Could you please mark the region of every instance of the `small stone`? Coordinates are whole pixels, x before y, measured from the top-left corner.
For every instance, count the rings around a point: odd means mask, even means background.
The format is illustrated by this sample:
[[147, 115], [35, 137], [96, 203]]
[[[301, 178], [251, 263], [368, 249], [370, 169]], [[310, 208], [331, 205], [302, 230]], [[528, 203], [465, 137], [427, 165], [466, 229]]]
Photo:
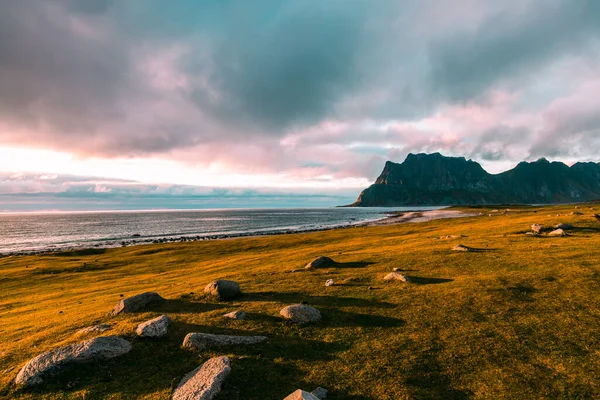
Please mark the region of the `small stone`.
[[155, 338], [164, 337], [167, 333], [171, 320], [166, 314], [161, 316], [153, 319], [140, 324], [137, 326], [136, 333], [138, 336], [143, 337]]
[[370, 287], [369, 285], [368, 290], [374, 290], [374, 289], [371, 285]]
[[319, 400], [319, 398], [311, 393], [305, 391], [300, 389], [299, 389], [284, 398], [284, 400]]
[[325, 282], [325, 286], [330, 287], [328, 286], [333, 286], [335, 283], [333, 279], [329, 279]]
[[394, 267], [396, 268], [393, 268], [393, 272], [399, 272], [403, 271], [403, 269], [398, 267]]
[[407, 283], [410, 282], [410, 278], [397, 272], [393, 272], [388, 274], [383, 278], [383, 279], [387, 281], [396, 280]]
[[562, 237], [567, 236], [564, 230], [562, 229], [557, 229], [553, 231], [549, 233], [548, 232], [548, 236], [557, 237]]
[[223, 335], [203, 333], [189, 333], [184, 339], [182, 347], [187, 348], [194, 348], [198, 350], [202, 350], [207, 347], [214, 347], [238, 345], [245, 345], [256, 344], [267, 340], [267, 337], [263, 336], [243, 336]]
[[455, 246], [450, 250], [454, 251], [458, 251], [467, 252], [471, 250], [470, 248], [461, 244], [459, 244]]
[[583, 215], [583, 213], [579, 211], [575, 211], [570, 214], [572, 215]]
[[317, 258], [306, 264], [305, 269], [322, 268], [326, 268], [335, 265], [335, 263], [331, 258], [322, 256]]
[[90, 333], [101, 333], [111, 329], [111, 325], [107, 324], [96, 324], [98, 325], [93, 325], [82, 329], [76, 332], [77, 335], [82, 335]]
[[204, 293], [217, 298], [221, 300], [225, 300], [233, 298], [241, 294], [240, 286], [237, 282], [228, 280], [216, 280], [209, 283], [204, 289]]
[[20, 371], [15, 379], [17, 385], [31, 386], [43, 383], [46, 377], [54, 374], [59, 371], [60, 367], [64, 366], [68, 364], [89, 362], [98, 359], [104, 359], [113, 358], [128, 353], [132, 347], [128, 341], [119, 337], [113, 336], [108, 336], [91, 339], [83, 342], [70, 345], [46, 352], [37, 356], [29, 361]]
[[130, 313], [138, 311], [144, 308], [150, 304], [158, 302], [164, 300], [158, 293], [154, 292], [145, 292], [119, 301], [111, 313], [114, 316], [123, 313]]
[[243, 311], [239, 310], [222, 315], [224, 316], [224, 317], [236, 320], [244, 320], [246, 316], [246, 315]]
[[222, 356], [210, 359], [200, 366], [186, 375], [181, 381], [173, 393], [172, 400], [211, 400], [220, 392], [222, 384], [231, 371], [230, 361], [228, 357]]
[[544, 227], [544, 225], [538, 224], [532, 224], [531, 227], [532, 232], [537, 233], [535, 234], [540, 234], [542, 231]]
[[325, 389], [321, 387], [317, 387], [316, 389], [311, 392], [311, 394], [321, 400], [325, 399], [327, 396], [328, 395], [328, 391]]
[[301, 304], [296, 304], [285, 307], [279, 312], [284, 318], [292, 322], [301, 324], [319, 321], [322, 317], [320, 312], [316, 309], [310, 306]]
[[564, 223], [560, 223], [554, 227], [557, 229], [561, 229], [566, 230], [574, 228], [574, 226], [570, 224]]

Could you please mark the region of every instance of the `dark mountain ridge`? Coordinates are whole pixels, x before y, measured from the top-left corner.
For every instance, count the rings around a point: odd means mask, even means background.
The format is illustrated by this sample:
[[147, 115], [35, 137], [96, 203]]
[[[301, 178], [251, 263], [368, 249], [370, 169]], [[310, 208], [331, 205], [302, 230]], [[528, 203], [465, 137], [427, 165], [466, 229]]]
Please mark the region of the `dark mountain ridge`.
[[551, 204], [590, 201], [600, 199], [600, 164], [591, 162], [579, 162], [570, 167], [560, 162], [550, 162], [543, 158], [533, 162], [522, 162], [512, 169], [499, 174], [491, 174], [486, 171], [476, 162], [460, 157], [445, 157], [439, 153], [429, 154], [409, 154], [404, 162], [400, 164], [388, 161], [375, 183], [361, 193], [353, 206], [403, 206], [426, 205], [470, 205], [493, 204]]

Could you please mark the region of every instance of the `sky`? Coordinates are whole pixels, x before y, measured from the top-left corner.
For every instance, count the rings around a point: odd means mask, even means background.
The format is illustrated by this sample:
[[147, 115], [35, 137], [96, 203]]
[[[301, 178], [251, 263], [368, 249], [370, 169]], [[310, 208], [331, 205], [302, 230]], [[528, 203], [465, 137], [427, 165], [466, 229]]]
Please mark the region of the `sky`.
[[377, 177], [387, 159], [401, 163], [408, 153], [433, 152], [473, 159], [493, 173], [509, 169], [522, 160], [600, 161], [600, 2], [596, 0], [349, 0], [179, 0], [168, 4], [161, 0], [0, 0], [0, 210], [123, 207], [180, 207], [333, 205], [350, 202]]

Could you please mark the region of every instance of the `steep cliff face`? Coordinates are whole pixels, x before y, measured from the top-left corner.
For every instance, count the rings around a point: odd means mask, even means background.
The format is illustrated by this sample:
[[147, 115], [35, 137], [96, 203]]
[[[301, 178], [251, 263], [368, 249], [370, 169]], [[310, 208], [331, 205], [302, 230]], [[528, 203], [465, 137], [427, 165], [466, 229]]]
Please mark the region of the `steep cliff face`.
[[435, 154], [410, 154], [403, 163], [399, 164], [388, 161], [375, 183], [361, 193], [353, 206], [399, 206], [424, 205], [504, 204], [559, 203], [600, 199], [600, 165], [593, 163], [578, 163], [570, 167], [560, 162], [552, 162], [542, 159], [532, 163], [522, 162], [513, 169], [497, 175], [489, 174], [476, 162], [460, 157], [446, 157], [436, 152]]

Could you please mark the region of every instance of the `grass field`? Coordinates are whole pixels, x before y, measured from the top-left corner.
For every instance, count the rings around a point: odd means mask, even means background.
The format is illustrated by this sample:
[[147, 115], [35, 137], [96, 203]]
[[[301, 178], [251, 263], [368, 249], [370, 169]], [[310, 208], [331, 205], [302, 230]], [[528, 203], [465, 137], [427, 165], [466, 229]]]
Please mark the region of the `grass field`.
[[[309, 391], [321, 386], [331, 391], [328, 399], [459, 399], [596, 398], [600, 396], [600, 223], [592, 217], [592, 205], [581, 205], [582, 216], [570, 215], [575, 206], [523, 208], [508, 212], [483, 216], [390, 226], [354, 228], [304, 234], [142, 246], [0, 259], [0, 399], [169, 399], [173, 387], [188, 372], [212, 356], [229, 355], [233, 368], [218, 399], [282, 399], [299, 387]], [[10, 384], [25, 361], [42, 352], [94, 336], [75, 336], [77, 329], [101, 322], [115, 324], [105, 335], [121, 334], [133, 343], [133, 351], [119, 358], [68, 368], [49, 383], [36, 389], [17, 389]], [[266, 343], [198, 352], [180, 349], [184, 335], [190, 332], [268, 335]], [[106, 315], [122, 297], [155, 290], [168, 300], [146, 312], [110, 317]], [[278, 314], [282, 307], [305, 300], [323, 313], [323, 322], [300, 327], [285, 323]], [[203, 287], [215, 278], [238, 280], [245, 295], [231, 302], [218, 302], [202, 297]], [[144, 340], [134, 337], [136, 324], [166, 312], [175, 321], [166, 339]], [[570, 237], [532, 237], [524, 234], [532, 223], [551, 225], [563, 222], [574, 224]], [[289, 273], [319, 255], [330, 256], [339, 263], [335, 268]], [[418, 283], [382, 282], [382, 278], [396, 266], [417, 279]], [[222, 315], [240, 308], [249, 315], [245, 321], [226, 320]], [[479, 250], [466, 253], [449, 251], [458, 242]], [[336, 286], [324, 287], [326, 279], [335, 279]], [[439, 239], [449, 234], [462, 238]]]

